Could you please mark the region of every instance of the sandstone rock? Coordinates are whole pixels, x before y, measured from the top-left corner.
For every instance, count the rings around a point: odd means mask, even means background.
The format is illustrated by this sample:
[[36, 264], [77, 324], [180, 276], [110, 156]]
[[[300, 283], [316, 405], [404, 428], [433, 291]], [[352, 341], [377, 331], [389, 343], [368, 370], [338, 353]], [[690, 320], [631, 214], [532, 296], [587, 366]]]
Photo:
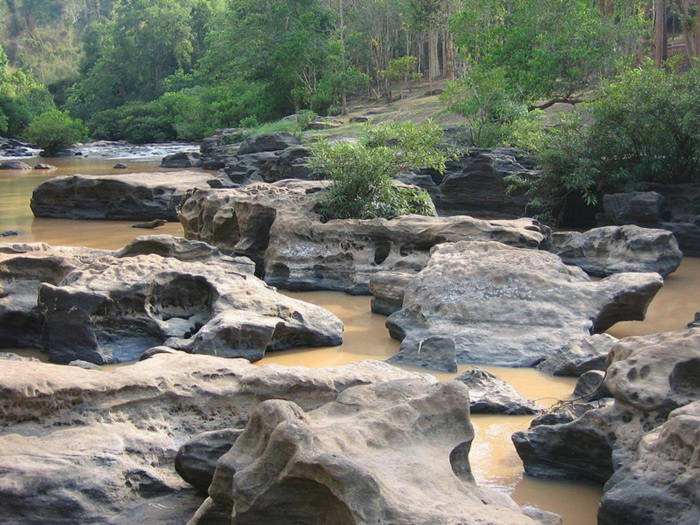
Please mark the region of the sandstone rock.
[[55, 166], [43, 163], [39, 163], [34, 166], [35, 171], [36, 170], [52, 170], [57, 168]]
[[644, 228], [632, 225], [595, 228], [584, 232], [553, 232], [551, 251], [560, 256], [565, 263], [581, 267], [588, 273], [595, 276], [605, 276], [621, 272], [656, 272], [664, 276], [674, 272], [680, 264], [683, 255], [673, 234], [665, 230]]
[[260, 360], [265, 351], [299, 346], [338, 345], [342, 339], [342, 321], [322, 308], [283, 296], [253, 276], [253, 264], [250, 260], [222, 255], [217, 249], [204, 243], [165, 236], [137, 238], [132, 244], [117, 252], [51, 247], [44, 245], [9, 245], [8, 250], [18, 252], [7, 256], [0, 267], [0, 278], [7, 293], [0, 301], [0, 329], [9, 343], [44, 348], [55, 362], [66, 363], [79, 359], [99, 364], [137, 360], [146, 349], [162, 344], [190, 352]]
[[691, 525], [700, 522], [700, 504], [698, 486], [700, 475], [700, 402], [696, 401], [670, 413], [668, 421], [643, 437], [640, 443], [636, 460], [617, 471], [606, 484], [598, 516], [598, 523], [602, 525], [629, 525], [644, 523], [653, 525], [670, 523]]
[[526, 399], [507, 383], [486, 371], [479, 369], [469, 369], [454, 379], [463, 383], [469, 388], [470, 408], [470, 413], [503, 414], [513, 415], [522, 414], [533, 414], [539, 412], [533, 401]]
[[428, 369], [452, 373], [457, 372], [457, 365], [455, 353], [455, 345], [454, 340], [448, 337], [428, 337], [420, 342], [415, 348], [399, 353], [386, 360], [394, 364], [430, 368]]
[[122, 163], [118, 163], [113, 166], [113, 169], [128, 169], [128, 166]]
[[700, 312], [697, 312], [693, 321], [690, 322], [687, 326], [688, 328], [699, 327], [700, 327]]
[[163, 157], [160, 166], [166, 168], [187, 168], [200, 167], [202, 163], [201, 161], [200, 154], [195, 152], [179, 152]]
[[537, 369], [550, 374], [560, 376], [578, 376], [590, 370], [605, 370], [608, 353], [618, 340], [609, 334], [595, 334], [577, 341], [573, 341], [564, 346], [561, 350], [537, 365]]
[[6, 237], [15, 236], [19, 236], [20, 234], [20, 232], [13, 230], [8, 230], [0, 232], [0, 237]]
[[205, 432], [197, 435], [186, 442], [178, 451], [175, 461], [175, 468], [178, 474], [191, 485], [197, 489], [199, 493], [206, 496], [208, 488], [212, 481], [216, 468], [217, 461], [231, 448], [238, 436], [242, 433], [242, 429], [224, 429]]
[[0, 170], [30, 170], [33, 168], [28, 164], [18, 160], [6, 160], [4, 161], [0, 161]]
[[257, 152], [245, 154], [239, 153], [228, 158], [224, 167], [224, 171], [232, 183], [242, 185], [260, 182], [274, 182], [285, 179], [317, 179], [321, 178], [306, 164], [306, 159], [312, 154], [306, 146], [297, 145], [288, 147], [282, 150]]
[[277, 400], [263, 402], [257, 407], [244, 431], [218, 463], [207, 501], [189, 524], [235, 523], [240, 525], [262, 523], [331, 523], [341, 525], [360, 523], [463, 524], [490, 523], [496, 524], [533, 523], [507, 496], [476, 486], [471, 475], [468, 453], [474, 435], [467, 408], [468, 394], [466, 387], [458, 382], [430, 383], [421, 378], [350, 387], [335, 400], [313, 411], [306, 411], [293, 402]]
[[403, 304], [404, 292], [413, 274], [405, 272], [381, 272], [376, 274], [370, 279], [369, 286], [369, 292], [372, 296], [371, 303], [371, 311], [380, 314], [388, 316], [401, 309]]
[[[174, 461], [178, 448], [196, 433], [226, 428], [243, 428], [254, 410], [265, 399], [280, 399], [292, 401], [307, 411], [334, 400], [343, 391], [355, 385], [421, 377], [378, 362], [362, 362], [335, 368], [315, 369], [252, 365], [245, 361], [179, 353], [174, 355], [157, 355], [147, 360], [106, 372], [34, 362], [3, 361], [0, 383], [0, 513], [3, 523], [27, 525], [89, 523], [185, 523], [191, 503], [178, 498], [189, 494], [188, 486], [175, 472]], [[156, 504], [164, 498], [171, 510], [170, 521], [148, 520], [147, 504]]]
[[662, 204], [663, 198], [659, 193], [653, 192], [631, 192], [627, 193], [608, 194], [603, 196], [603, 208], [607, 220], [612, 224], [619, 225], [632, 224], [642, 226], [654, 226], [658, 225], [662, 217]]
[[81, 360], [75, 360], [68, 363], [69, 366], [75, 366], [88, 370], [100, 370], [100, 367], [96, 364]]
[[[684, 458], [697, 458], [698, 418], [693, 414], [689, 420], [683, 416], [696, 413], [700, 392], [700, 328], [622, 339], [611, 350], [604, 386], [614, 397], [614, 404], [586, 411], [578, 418], [564, 424], [538, 425], [513, 435], [514, 444], [529, 474], [541, 476], [584, 477], [606, 483], [599, 517], [600, 523], [639, 523], [638, 516], [644, 516], [643, 523], [691, 523], [687, 519], [697, 511], [697, 461]], [[669, 416], [677, 408], [678, 421]], [[683, 426], [682, 436], [676, 431]]]
[[299, 145], [300, 141], [292, 135], [286, 132], [275, 132], [252, 136], [242, 141], [238, 148], [238, 155], [271, 151], [277, 151], [285, 149], [289, 147]]
[[78, 219], [141, 220], [163, 219], [172, 221], [177, 219], [176, 209], [186, 191], [195, 188], [209, 188], [208, 180], [212, 177], [205, 173], [185, 172], [151, 173], [136, 173], [120, 175], [104, 175], [96, 176], [80, 175], [62, 176], [50, 179], [41, 184], [34, 190], [31, 201], [31, 207], [35, 217], [44, 217]]
[[154, 220], [146, 222], [134, 224], [131, 228], [148, 229], [154, 229], [163, 225], [167, 224], [167, 221], [163, 219], [154, 219]]
[[169, 347], [160, 345], [161, 346], [155, 346], [150, 348], [141, 354], [139, 358], [140, 361], [151, 358], [155, 355], [162, 354], [174, 354], [180, 352], [180, 351]]
[[333, 220], [323, 224], [313, 210], [315, 199], [311, 194], [321, 191], [328, 185], [323, 181], [282, 181], [272, 184], [256, 184], [237, 189], [192, 191], [181, 206], [180, 217], [186, 237], [210, 242], [224, 250], [250, 257], [258, 263], [258, 271], [268, 283], [283, 288], [298, 290], [328, 289], [368, 294], [370, 279], [381, 271], [417, 272], [427, 263], [429, 249], [437, 243], [460, 240], [496, 240], [517, 246], [537, 248], [547, 238], [548, 230], [531, 219], [504, 221], [484, 221], [465, 216], [445, 217], [405, 216], [392, 219], [352, 220]]
[[552, 407], [542, 414], [537, 416], [531, 421], [530, 428], [536, 427], [542, 425], [555, 425], [564, 423], [568, 423], [580, 417], [587, 411], [607, 406], [613, 403], [612, 398], [603, 398], [594, 401], [568, 400], [563, 400], [553, 407]]
[[599, 281], [592, 281], [581, 269], [565, 265], [557, 256], [543, 251], [517, 248], [494, 242], [461, 242], [441, 244], [435, 247], [425, 268], [411, 279], [404, 295], [403, 308], [386, 319], [390, 334], [401, 341], [400, 353], [415, 353], [423, 339], [434, 336], [446, 336], [455, 340], [457, 362], [509, 366], [532, 366], [559, 351], [570, 342], [580, 340], [594, 332], [601, 332], [622, 319], [642, 319], [649, 303], [663, 283], [659, 274], [628, 273], [615, 275]]
[[228, 158], [235, 154], [239, 144], [245, 137], [244, 129], [239, 128], [218, 129], [215, 134], [202, 140], [200, 147], [200, 156], [203, 168], [212, 170], [219, 169], [224, 167]]
[[9, 352], [0, 352], [0, 359], [5, 360], [39, 362], [39, 360], [33, 357], [27, 357], [19, 355], [15, 353]]

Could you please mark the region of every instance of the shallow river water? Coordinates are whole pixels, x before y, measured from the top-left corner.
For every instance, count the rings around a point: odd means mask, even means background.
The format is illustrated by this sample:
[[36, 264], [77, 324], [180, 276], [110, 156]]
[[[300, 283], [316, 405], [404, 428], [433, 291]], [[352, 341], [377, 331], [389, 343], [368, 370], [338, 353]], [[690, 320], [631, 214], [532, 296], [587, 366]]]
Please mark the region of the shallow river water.
[[[79, 173], [90, 174], [162, 171], [157, 159], [127, 161], [128, 170], [113, 170], [114, 160], [90, 159], [50, 159], [57, 169], [52, 171], [0, 172], [0, 230], [18, 230], [21, 236], [0, 238], [0, 242], [45, 242], [57, 245], [80, 246], [109, 249], [119, 248], [137, 236], [155, 233], [182, 234], [180, 224], [170, 223], [155, 230], [131, 229], [133, 222], [113, 221], [77, 221], [33, 218], [29, 205], [32, 190], [44, 180], [53, 176]], [[565, 525], [590, 525], [596, 523], [596, 513], [601, 491], [599, 485], [555, 480], [540, 480], [524, 476], [521, 462], [510, 440], [512, 433], [527, 428], [532, 416], [507, 416], [475, 415], [471, 417], [477, 432], [470, 457], [476, 481], [510, 493], [519, 504], [532, 504], [564, 516]], [[286, 294], [325, 307], [340, 317], [345, 324], [344, 342], [340, 347], [302, 349], [273, 353], [259, 363], [275, 363], [292, 366], [327, 367], [365, 359], [384, 359], [396, 353], [399, 344], [390, 338], [384, 324], [386, 317], [370, 313], [369, 297], [358, 297], [336, 292], [306, 292]], [[678, 271], [667, 279], [664, 287], [651, 304], [646, 321], [618, 323], [608, 331], [619, 338], [682, 328], [692, 319], [700, 296], [700, 259], [686, 258]], [[571, 378], [555, 378], [531, 369], [481, 367], [500, 377], [525, 396], [536, 400], [544, 409], [571, 394], [575, 381]], [[23, 354], [43, 358], [42, 352], [23, 350]], [[441, 380], [451, 379], [457, 374], [434, 374]], [[37, 159], [23, 159], [30, 164], [36, 164]], [[461, 366], [460, 372], [469, 367]]]

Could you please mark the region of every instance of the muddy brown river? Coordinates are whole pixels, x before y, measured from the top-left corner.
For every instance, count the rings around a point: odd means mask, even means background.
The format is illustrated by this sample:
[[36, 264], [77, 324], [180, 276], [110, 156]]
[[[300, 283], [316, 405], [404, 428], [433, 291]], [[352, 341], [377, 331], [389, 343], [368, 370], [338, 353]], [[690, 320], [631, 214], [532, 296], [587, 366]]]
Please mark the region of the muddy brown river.
[[[126, 170], [112, 170], [115, 160], [87, 159], [50, 159], [57, 169], [49, 172], [0, 172], [0, 231], [18, 230], [21, 236], [0, 238], [0, 242], [29, 242], [38, 241], [61, 245], [116, 249], [138, 236], [153, 233], [182, 234], [180, 224], [170, 223], [155, 230], [131, 229], [133, 222], [111, 221], [79, 221], [33, 218], [29, 205], [32, 190], [42, 181], [53, 176], [79, 173], [92, 174], [161, 171], [157, 161], [123, 161], [130, 167]], [[510, 440], [511, 434], [528, 426], [532, 416], [475, 415], [471, 417], [477, 432], [470, 456], [473, 472], [478, 482], [507, 492], [520, 504], [532, 504], [561, 515], [566, 525], [590, 525], [596, 523], [596, 513], [602, 489], [597, 485], [557, 480], [541, 480], [524, 476], [521, 462]], [[344, 343], [339, 347], [299, 349], [271, 354], [260, 362], [294, 366], [327, 367], [365, 359], [384, 359], [396, 353], [399, 344], [390, 338], [384, 325], [385, 317], [370, 313], [368, 297], [358, 297], [336, 292], [304, 292], [287, 295], [323, 306], [338, 315], [345, 324]], [[607, 331], [617, 337], [645, 334], [682, 328], [694, 317], [700, 295], [700, 258], [686, 258], [677, 272], [667, 278], [664, 287], [652, 302], [645, 321], [619, 323]], [[574, 379], [548, 376], [535, 370], [494, 367], [481, 367], [503, 379], [525, 396], [536, 400], [544, 408], [569, 395], [573, 391]], [[17, 350], [23, 354], [46, 359], [40, 351]], [[441, 380], [450, 379], [457, 374], [434, 374]], [[28, 163], [35, 164], [38, 160], [29, 158]], [[469, 367], [461, 366], [460, 372]]]

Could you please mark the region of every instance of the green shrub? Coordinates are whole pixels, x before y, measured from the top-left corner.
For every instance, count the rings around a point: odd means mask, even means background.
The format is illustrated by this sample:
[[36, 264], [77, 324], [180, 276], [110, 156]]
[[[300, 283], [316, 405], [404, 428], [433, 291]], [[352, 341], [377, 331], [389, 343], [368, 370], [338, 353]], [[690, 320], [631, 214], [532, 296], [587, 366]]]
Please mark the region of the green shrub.
[[324, 220], [353, 218], [366, 219], [381, 217], [388, 218], [411, 213], [426, 215], [434, 214], [435, 210], [428, 193], [414, 188], [396, 186], [392, 177], [403, 170], [429, 167], [444, 172], [447, 155], [438, 148], [442, 140], [442, 132], [434, 124], [395, 123], [368, 129], [363, 140], [358, 143], [320, 141], [313, 145], [311, 165], [332, 179], [332, 186], [321, 194], [316, 209]]
[[87, 140], [87, 129], [83, 123], [79, 120], [71, 118], [67, 113], [57, 110], [51, 110], [40, 115], [33, 120], [29, 125], [26, 131], [26, 136], [29, 141], [41, 147], [50, 156], [58, 152], [66, 149], [77, 142]]
[[648, 66], [627, 71], [603, 86], [594, 101], [562, 119], [556, 126], [546, 127], [541, 118], [539, 123], [520, 121], [513, 134], [514, 144], [530, 152], [542, 170], [541, 176], [527, 179], [510, 177], [511, 191], [523, 191], [529, 196], [531, 205], [543, 219], [558, 223], [569, 197], [581, 197], [589, 206], [595, 206], [602, 194], [632, 190], [646, 182], [681, 183], [700, 181], [700, 135], [697, 124], [700, 120], [700, 68], [696, 67], [685, 73]]

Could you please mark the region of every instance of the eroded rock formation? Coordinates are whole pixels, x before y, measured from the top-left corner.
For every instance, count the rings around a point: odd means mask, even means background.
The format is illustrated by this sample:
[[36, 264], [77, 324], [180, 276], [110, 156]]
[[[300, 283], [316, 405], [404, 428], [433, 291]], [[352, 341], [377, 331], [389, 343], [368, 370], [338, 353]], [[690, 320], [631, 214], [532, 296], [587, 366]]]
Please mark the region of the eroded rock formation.
[[592, 333], [603, 331], [617, 322], [626, 319], [642, 319], [649, 303], [663, 283], [657, 273], [623, 273], [595, 282], [579, 268], [565, 265], [558, 256], [543, 251], [517, 248], [496, 242], [475, 241], [440, 244], [434, 248], [425, 268], [410, 280], [404, 293], [403, 308], [387, 318], [387, 325], [392, 336], [402, 341], [400, 352], [415, 353], [423, 341], [434, 336], [447, 337], [454, 340], [457, 363], [475, 363], [511, 366], [531, 366], [556, 353], [571, 342], [580, 340]]

